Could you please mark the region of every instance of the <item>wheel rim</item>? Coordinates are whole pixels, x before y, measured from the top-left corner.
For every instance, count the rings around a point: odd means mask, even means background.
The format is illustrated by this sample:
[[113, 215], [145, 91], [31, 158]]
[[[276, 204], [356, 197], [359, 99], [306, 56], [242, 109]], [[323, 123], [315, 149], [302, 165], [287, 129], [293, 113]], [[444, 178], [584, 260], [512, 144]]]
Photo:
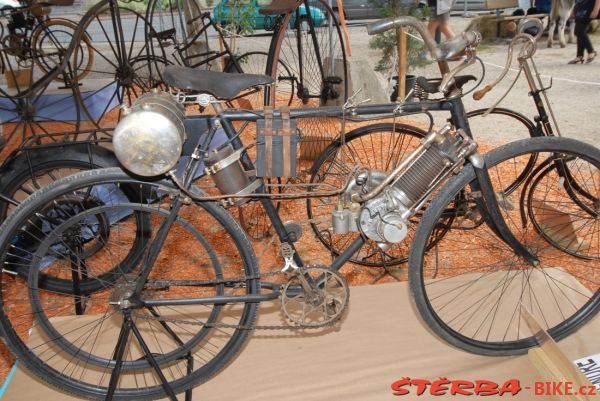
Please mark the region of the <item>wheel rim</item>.
[[[92, 127], [101, 127], [114, 126], [121, 117], [120, 105], [130, 105], [142, 94], [153, 88], [162, 86], [162, 70], [167, 63], [164, 49], [150, 33], [155, 33], [152, 27], [143, 15], [124, 7], [114, 9], [119, 13], [123, 33], [115, 32], [109, 6], [105, 4], [87, 17], [82, 23], [85, 27], [85, 32], [91, 39], [90, 50], [94, 56], [94, 62], [85, 79], [78, 81], [75, 90], [86, 119], [91, 122]], [[79, 60], [82, 46], [77, 46], [74, 51], [74, 59]]]

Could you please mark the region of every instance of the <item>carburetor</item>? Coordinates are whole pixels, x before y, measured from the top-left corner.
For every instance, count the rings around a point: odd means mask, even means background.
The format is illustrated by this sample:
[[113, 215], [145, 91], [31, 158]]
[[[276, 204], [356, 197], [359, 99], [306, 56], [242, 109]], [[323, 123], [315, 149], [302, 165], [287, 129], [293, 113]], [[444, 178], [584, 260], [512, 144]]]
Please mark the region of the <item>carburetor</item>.
[[373, 170], [361, 170], [348, 185], [346, 190], [339, 200], [338, 207], [333, 213], [333, 233], [344, 234], [350, 232], [361, 232], [368, 238], [376, 242], [382, 247], [403, 241], [408, 233], [409, 220], [423, 205], [428, 197], [443, 180], [461, 167], [468, 156], [474, 153], [477, 147], [476, 143], [461, 130], [452, 131], [448, 124], [439, 131], [430, 133], [422, 140], [420, 145], [390, 173]]

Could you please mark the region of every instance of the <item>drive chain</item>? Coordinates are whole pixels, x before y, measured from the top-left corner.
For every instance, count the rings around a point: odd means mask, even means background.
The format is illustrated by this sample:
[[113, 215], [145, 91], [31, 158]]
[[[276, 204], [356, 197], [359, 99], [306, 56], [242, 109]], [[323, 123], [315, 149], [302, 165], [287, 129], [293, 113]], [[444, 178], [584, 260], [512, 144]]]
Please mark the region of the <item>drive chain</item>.
[[[245, 330], [268, 330], [272, 331], [281, 330], [294, 330], [292, 331], [311, 329], [320, 329], [326, 327], [333, 327], [339, 320], [335, 320], [321, 325], [314, 325], [310, 326], [304, 325], [248, 325], [230, 324], [218, 322], [212, 323], [195, 320], [178, 319], [137, 312], [133, 310], [130, 315], [134, 317], [153, 320], [165, 323], [171, 323], [177, 325], [183, 325], [204, 327], [211, 328], [221, 328]], [[247, 280], [259, 279], [286, 274], [280, 271], [275, 271], [261, 274], [257, 276], [239, 277], [223, 280], [216, 280], [209, 282], [212, 284], [223, 284], [240, 283], [233, 288], [242, 288], [244, 284]], [[148, 283], [152, 283], [151, 279]]]

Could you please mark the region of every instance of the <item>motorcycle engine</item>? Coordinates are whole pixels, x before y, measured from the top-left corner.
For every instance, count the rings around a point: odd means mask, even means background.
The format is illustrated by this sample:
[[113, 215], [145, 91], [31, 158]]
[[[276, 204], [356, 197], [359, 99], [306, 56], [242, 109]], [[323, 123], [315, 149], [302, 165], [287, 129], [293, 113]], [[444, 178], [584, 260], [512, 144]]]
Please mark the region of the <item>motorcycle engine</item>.
[[[333, 233], [344, 234], [351, 231], [358, 231], [381, 246], [400, 242], [406, 238], [411, 218], [425, 202], [428, 196], [443, 180], [462, 166], [466, 158], [476, 150], [476, 145], [463, 131], [453, 132], [447, 127], [438, 132], [431, 132], [403, 163], [404, 167], [398, 167], [394, 174], [394, 179], [389, 180], [387, 172], [372, 170], [363, 170], [349, 183], [346, 191], [342, 197], [338, 209], [333, 212]], [[378, 188], [376, 195], [370, 196], [371, 192]], [[357, 203], [357, 199], [368, 199], [361, 203]]]

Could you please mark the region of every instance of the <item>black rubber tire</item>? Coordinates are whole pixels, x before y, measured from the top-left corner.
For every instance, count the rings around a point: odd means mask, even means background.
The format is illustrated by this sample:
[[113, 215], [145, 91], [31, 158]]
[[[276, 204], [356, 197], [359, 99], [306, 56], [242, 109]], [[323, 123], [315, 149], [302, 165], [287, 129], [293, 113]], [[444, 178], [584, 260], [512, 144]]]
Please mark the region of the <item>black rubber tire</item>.
[[[375, 170], [383, 170], [389, 172], [417, 146], [426, 135], [425, 131], [415, 127], [398, 123], [382, 123], [357, 128], [346, 135], [345, 141], [353, 162]], [[398, 244], [394, 244], [386, 251], [375, 251], [379, 247], [372, 241], [367, 241], [350, 261], [365, 266], [390, 266], [404, 263], [407, 259], [410, 239], [408, 238]], [[316, 159], [310, 171], [310, 183], [324, 182], [328, 175], [333, 177], [338, 169], [332, 161], [342, 147], [341, 140], [335, 140], [328, 145]], [[357, 233], [337, 235], [330, 232], [327, 225], [316, 223], [310, 223], [313, 231], [321, 243], [334, 255], [338, 256], [352, 240], [361, 234]], [[307, 213], [309, 219], [314, 219], [320, 216], [330, 216], [334, 206], [331, 202], [335, 202], [335, 198], [323, 198], [321, 199], [307, 199]], [[339, 186], [344, 184], [350, 169], [343, 169], [339, 170], [340, 177], [336, 182]], [[387, 142], [377, 143], [377, 137], [383, 137], [383, 133], [394, 133]], [[367, 250], [368, 259], [357, 256], [360, 252]], [[365, 149], [365, 143], [373, 145], [373, 149]], [[380, 153], [376, 154], [375, 146], [379, 148]], [[336, 246], [336, 242], [343, 242], [340, 246]], [[398, 152], [392, 152], [398, 146]]]
[[[541, 310], [544, 318], [542, 323], [555, 340], [560, 340], [576, 330], [595, 315], [600, 307], [600, 292], [593, 276], [598, 261], [586, 261], [561, 252], [546, 242], [536, 231], [532, 224], [521, 220], [519, 208], [500, 207], [513, 234], [539, 259], [539, 267], [533, 267], [515, 255], [513, 250], [495, 235], [486, 223], [474, 231], [450, 230], [431, 253], [427, 256], [425, 246], [440, 217], [445, 214], [460, 192], [465, 190], [475, 178], [474, 169], [469, 165], [443, 188], [425, 211], [414, 238], [409, 260], [409, 284], [414, 303], [422, 318], [435, 334], [450, 344], [473, 353], [494, 356], [521, 354], [537, 344], [535, 337], [521, 334], [510, 325], [525, 324], [516, 306], [512, 317], [500, 332], [491, 332], [502, 318], [479, 308], [488, 307], [486, 302], [499, 288], [503, 291], [495, 308], [510, 308], [518, 294], [502, 296], [517, 275], [522, 273], [524, 282], [519, 303], [519, 308], [526, 303], [527, 294], [524, 288], [529, 287], [529, 302], [533, 302], [531, 293], [534, 289], [531, 283], [540, 273], [547, 282], [549, 276], [556, 287], [561, 283], [543, 267], [556, 268], [560, 256], [560, 270], [571, 274], [573, 269], [590, 269], [587, 274], [585, 270], [569, 276], [588, 290], [578, 292], [579, 286], [560, 288], [566, 298], [566, 291], [573, 291], [572, 296], [583, 299], [570, 300], [575, 311], [567, 316], [561, 308], [571, 307], [567, 301], [556, 304], [560, 313], [557, 317]], [[511, 171], [511, 166], [504, 170], [497, 166], [502, 162], [522, 157], [524, 161], [535, 152], [541, 161], [544, 151], [549, 156], [563, 153], [576, 156], [591, 166], [591, 171], [596, 172], [600, 166], [600, 150], [575, 140], [552, 137], [542, 137], [514, 142], [490, 152], [485, 158], [489, 171], [493, 172], [493, 181], [502, 185], [502, 171]], [[502, 265], [508, 266], [505, 284], [495, 284], [493, 274]], [[434, 284], [451, 285], [451, 275], [461, 278], [453, 290], [437, 287], [447, 293], [437, 294]], [[480, 274], [469, 283], [465, 282], [469, 277], [463, 273]], [[540, 294], [556, 297], [553, 287]], [[486, 249], [481, 246], [487, 235], [490, 243]], [[553, 301], [544, 303], [544, 307], [553, 308]], [[528, 308], [540, 319], [538, 310]], [[479, 339], [480, 330], [487, 336]], [[485, 321], [489, 316], [494, 316], [490, 323]], [[515, 191], [513, 195], [519, 199], [519, 192]], [[490, 324], [489, 328], [482, 329], [484, 324]], [[425, 267], [427, 262], [436, 267]], [[464, 332], [475, 328], [472, 334]], [[452, 305], [459, 298], [461, 303]], [[480, 294], [475, 294], [477, 288], [481, 290]], [[469, 295], [476, 297], [470, 300]], [[505, 302], [501, 307], [500, 300]], [[453, 249], [453, 244], [459, 248]]]
[[[86, 399], [105, 400], [108, 380], [114, 363], [104, 367], [106, 373], [100, 380], [98, 374], [92, 372], [90, 377], [77, 370], [93, 367], [85, 362], [72, 362], [78, 358], [61, 349], [62, 345], [44, 337], [41, 346], [35, 347], [21, 337], [9, 315], [14, 304], [7, 297], [19, 298], [9, 292], [0, 293], [0, 304], [2, 308], [0, 332], [11, 350], [30, 372], [56, 388]], [[178, 371], [178, 377], [170, 376], [175, 372], [165, 373], [175, 393], [179, 393], [206, 381], [225, 367], [241, 350], [251, 330], [246, 329], [254, 324], [259, 303], [245, 303], [240, 307], [238, 324], [245, 328], [231, 328], [231, 335], [225, 334], [227, 329], [204, 327], [199, 331], [210, 330], [215, 331], [224, 344], [222, 350], [214, 352], [210, 343], [190, 341], [179, 344], [174, 336], [170, 341], [182, 347], [178, 354], [190, 352], [194, 361], [193, 372]], [[174, 190], [169, 182], [142, 183], [126, 175], [119, 167], [82, 172], [62, 179], [40, 190], [23, 202], [11, 216], [5, 221], [0, 230], [0, 256], [4, 259], [12, 238], [26, 220], [44, 205], [81, 188], [108, 183], [123, 183], [127, 185], [148, 185], [165, 190]], [[206, 202], [198, 205], [216, 224], [201, 227], [217, 237], [210, 239], [210, 244], [220, 243], [225, 236], [234, 246], [235, 254], [218, 254], [228, 265], [222, 269], [231, 269], [228, 274], [245, 277], [243, 288], [245, 294], [259, 294], [257, 262], [251, 244], [237, 222], [218, 203]], [[132, 360], [122, 372], [143, 376], [133, 383], [123, 379], [119, 383], [127, 388], [116, 388], [114, 400], [150, 400], [164, 397], [164, 389], [155, 377], [150, 380], [147, 375], [147, 361], [128, 352], [124, 355]], [[96, 308], [82, 318], [95, 318], [103, 316], [101, 310], [114, 310], [110, 305], [101, 306], [100, 313]], [[70, 369], [55, 366], [56, 359], [61, 352], [67, 356]], [[178, 361], [163, 362], [162, 369], [169, 370], [176, 363], [183, 363], [180, 357]], [[99, 331], [102, 326], [87, 323], [84, 319], [80, 325], [85, 331], [88, 325]], [[141, 331], [147, 341], [157, 334], [153, 331]], [[92, 350], [96, 352], [95, 340], [97, 335], [87, 334], [84, 340], [91, 336]], [[183, 316], [189, 320], [202, 319], [202, 315], [195, 318], [187, 312]], [[171, 269], [164, 269], [164, 275], [177, 274]], [[12, 282], [2, 283], [3, 288], [11, 288]], [[106, 353], [111, 356], [114, 348], [109, 346]], [[194, 210], [191, 215], [197, 219], [199, 210]], [[162, 354], [153, 352], [154, 357], [160, 360]], [[150, 208], [158, 210], [158, 205], [148, 204]], [[171, 354], [169, 358], [165, 355], [163, 359], [172, 360], [175, 354]], [[11, 279], [4, 275], [0, 278], [6, 282]], [[47, 310], [61, 310], [50, 305]], [[187, 330], [194, 336], [198, 336], [194, 330]], [[215, 234], [217, 231], [226, 233], [226, 236]], [[102, 291], [98, 295], [110, 299]], [[31, 294], [23, 302], [31, 302]], [[35, 308], [29, 311], [36, 317]], [[120, 308], [116, 308], [116, 314], [122, 313]], [[73, 332], [67, 329], [65, 336]], [[175, 328], [180, 323], [171, 323]], [[220, 288], [226, 284], [215, 284]], [[162, 209], [168, 214], [168, 207]], [[179, 216], [186, 222], [187, 217]], [[164, 299], [159, 290], [159, 298]], [[123, 206], [132, 204], [123, 202]], [[34, 284], [33, 293], [37, 293]], [[111, 336], [110, 341], [117, 340]], [[35, 281], [36, 273], [32, 272]]]
[[[38, 190], [50, 182], [33, 181], [32, 177], [39, 179], [44, 177], [56, 180], [61, 174], [69, 175], [77, 171], [118, 166], [118, 161], [111, 151], [101, 146], [90, 144], [67, 144], [63, 146], [55, 147], [42, 146], [30, 149], [13, 158], [2, 167], [0, 178], [0, 193], [9, 198], [14, 199], [16, 195], [30, 195], [34, 190]], [[73, 281], [58, 278], [42, 273], [40, 277], [40, 288], [66, 293], [73, 292]], [[134, 265], [141, 254], [147, 242], [143, 235], [144, 231], [140, 230], [127, 260], [129, 264], [119, 265], [114, 268], [127, 270]], [[88, 293], [96, 291], [101, 287], [100, 281], [110, 280], [110, 271], [104, 275], [80, 282], [80, 289], [82, 293]], [[28, 277], [29, 272], [26, 264], [21, 261], [22, 256], [15, 255], [14, 262], [6, 261], [5, 268], [24, 278]], [[4, 220], [8, 212], [8, 202], [0, 201], [0, 217]], [[136, 216], [139, 226], [143, 227], [147, 219], [142, 215]], [[30, 182], [32, 187], [24, 193], [18, 194], [19, 190]], [[33, 220], [29, 222], [31, 227], [41, 222]], [[124, 192], [129, 196], [128, 189], [124, 187]]]
[[[19, 195], [19, 190], [27, 181], [31, 180], [32, 174], [37, 177], [50, 171], [61, 169], [89, 169], [115, 167], [120, 165], [113, 152], [102, 146], [94, 145], [65, 143], [64, 146], [41, 146], [29, 149], [20, 153], [4, 162], [0, 169], [0, 194], [16, 201], [22, 200], [34, 190], [40, 189], [42, 184], [36, 187], [28, 188]], [[9, 203], [0, 198], [0, 221], [4, 220], [9, 212]]]

